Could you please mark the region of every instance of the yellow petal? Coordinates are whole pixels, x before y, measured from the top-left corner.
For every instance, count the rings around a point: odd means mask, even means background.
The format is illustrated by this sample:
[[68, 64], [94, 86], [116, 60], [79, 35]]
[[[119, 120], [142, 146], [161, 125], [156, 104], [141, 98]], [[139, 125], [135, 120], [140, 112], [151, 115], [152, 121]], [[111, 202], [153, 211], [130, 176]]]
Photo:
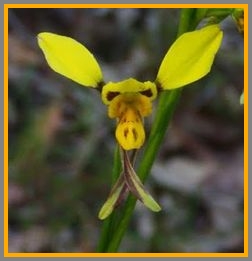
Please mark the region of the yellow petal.
[[218, 25], [210, 25], [202, 29], [187, 33], [180, 36], [171, 47], [164, 58], [159, 69], [156, 81], [161, 85], [160, 87], [164, 89], [174, 89], [185, 85], [195, 81], [201, 78], [207, 74], [210, 70], [214, 59], [214, 57], [220, 46], [223, 34]]
[[71, 38], [51, 33], [43, 32], [38, 35], [38, 43], [43, 52], [48, 63], [51, 68], [58, 73], [82, 85], [89, 87], [97, 87], [97, 84], [101, 82], [103, 78], [101, 70], [96, 60], [92, 54], [88, 50], [88, 49], [78, 42]]
[[149, 82], [151, 81], [144, 82], [140, 82], [133, 78], [130, 78], [120, 82], [110, 82], [103, 86], [102, 93], [102, 99], [104, 103], [104, 104], [108, 105], [113, 99], [115, 97], [120, 94], [129, 93], [139, 93], [147, 97], [151, 100], [155, 99], [157, 95], [157, 89], [155, 83]]

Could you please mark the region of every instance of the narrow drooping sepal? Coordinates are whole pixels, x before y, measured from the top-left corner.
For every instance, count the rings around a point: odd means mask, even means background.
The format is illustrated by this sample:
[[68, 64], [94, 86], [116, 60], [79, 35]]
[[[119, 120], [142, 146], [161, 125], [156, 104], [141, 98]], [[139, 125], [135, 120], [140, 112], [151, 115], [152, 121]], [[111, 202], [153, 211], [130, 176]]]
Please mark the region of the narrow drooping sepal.
[[146, 190], [144, 186], [135, 172], [130, 162], [128, 155], [126, 151], [123, 151], [124, 163], [124, 173], [125, 181], [127, 184], [128, 188], [144, 205], [150, 209], [155, 212], [161, 211], [161, 207], [159, 205], [153, 198]]
[[49, 65], [53, 70], [62, 75], [78, 83], [87, 87], [96, 87], [102, 82], [103, 76], [99, 65], [94, 57], [87, 48], [72, 38], [51, 33], [44, 32], [37, 35], [37, 37], [39, 46], [42, 50]]
[[210, 70], [214, 60], [215, 55], [219, 49], [222, 39], [223, 34], [218, 25], [210, 25], [198, 30], [191, 32], [186, 33], [182, 35], [176, 40], [168, 51], [163, 60], [160, 66], [157, 76], [156, 82], [159, 84], [160, 88], [165, 90], [178, 88], [198, 80], [206, 75]]
[[119, 201], [121, 200], [125, 193], [127, 189], [127, 187], [124, 180], [124, 176], [125, 175], [121, 174], [112, 189], [108, 198], [104, 204], [99, 212], [98, 217], [102, 220], [108, 217], [119, 203], [120, 203]]
[[159, 205], [146, 190], [134, 170], [132, 164], [134, 164], [136, 153], [136, 149], [133, 153], [130, 161], [127, 151], [126, 151], [121, 148], [121, 158], [122, 162], [123, 170], [115, 184], [112, 189], [106, 201], [103, 205], [98, 215], [99, 219], [103, 220], [109, 216], [113, 211], [121, 202], [124, 198], [127, 191], [129, 191], [135, 196], [147, 207], [156, 213], [162, 209]]

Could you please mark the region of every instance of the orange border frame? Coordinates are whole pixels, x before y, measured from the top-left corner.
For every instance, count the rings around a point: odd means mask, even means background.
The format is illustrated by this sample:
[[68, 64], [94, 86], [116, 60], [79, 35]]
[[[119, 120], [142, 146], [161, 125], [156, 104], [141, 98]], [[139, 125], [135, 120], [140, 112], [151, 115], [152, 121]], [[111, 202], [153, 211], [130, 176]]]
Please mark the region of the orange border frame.
[[[248, 4], [4, 4], [4, 257], [248, 257]], [[244, 252], [242, 253], [9, 253], [8, 250], [8, 9], [11, 8], [207, 8], [244, 8]]]

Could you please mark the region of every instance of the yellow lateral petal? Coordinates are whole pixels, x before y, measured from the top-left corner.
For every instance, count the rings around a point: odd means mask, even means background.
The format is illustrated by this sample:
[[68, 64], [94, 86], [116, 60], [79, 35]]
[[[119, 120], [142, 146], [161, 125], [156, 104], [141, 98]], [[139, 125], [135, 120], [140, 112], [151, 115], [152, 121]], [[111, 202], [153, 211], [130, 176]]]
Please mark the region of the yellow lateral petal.
[[207, 74], [210, 70], [214, 59], [214, 57], [220, 46], [223, 34], [218, 25], [210, 25], [202, 29], [187, 33], [183, 34], [176, 40], [167, 53], [164, 58], [159, 69], [157, 77], [157, 81], [163, 89], [174, 89], [185, 85], [195, 81], [201, 78]]
[[78, 42], [71, 38], [51, 33], [43, 32], [38, 35], [38, 43], [43, 52], [48, 63], [51, 68], [58, 73], [82, 85], [89, 87], [97, 87], [97, 84], [101, 82], [103, 77], [101, 70], [96, 60], [92, 54], [88, 50], [88, 49]]

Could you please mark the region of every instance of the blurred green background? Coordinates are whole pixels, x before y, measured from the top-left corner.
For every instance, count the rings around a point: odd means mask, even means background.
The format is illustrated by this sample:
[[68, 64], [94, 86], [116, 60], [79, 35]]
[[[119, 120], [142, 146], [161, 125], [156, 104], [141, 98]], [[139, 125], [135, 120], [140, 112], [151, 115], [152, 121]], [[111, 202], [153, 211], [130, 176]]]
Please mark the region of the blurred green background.
[[[97, 217], [98, 212], [108, 195], [111, 185], [111, 174], [115, 144], [114, 134], [115, 122], [107, 118], [107, 108], [101, 102], [98, 92], [81, 86], [53, 72], [48, 66], [36, 41], [36, 35], [44, 30], [72, 37], [82, 43], [95, 55], [101, 66], [106, 81], [117, 81], [132, 77], [142, 80], [154, 80], [162, 58], [176, 37], [180, 9], [50, 9], [9, 9], [9, 191], [9, 252], [94, 252], [98, 243], [102, 223]], [[162, 206], [163, 210], [157, 214], [151, 212], [138, 203], [131, 222], [120, 248], [120, 252], [243, 252], [243, 107], [239, 103], [239, 97], [243, 90], [243, 37], [239, 33], [232, 18], [227, 18], [221, 24], [224, 31], [224, 40], [213, 66], [211, 73], [201, 80], [184, 88], [179, 104], [147, 184], [148, 189]], [[146, 120], [147, 134], [151, 125], [152, 117]]]

